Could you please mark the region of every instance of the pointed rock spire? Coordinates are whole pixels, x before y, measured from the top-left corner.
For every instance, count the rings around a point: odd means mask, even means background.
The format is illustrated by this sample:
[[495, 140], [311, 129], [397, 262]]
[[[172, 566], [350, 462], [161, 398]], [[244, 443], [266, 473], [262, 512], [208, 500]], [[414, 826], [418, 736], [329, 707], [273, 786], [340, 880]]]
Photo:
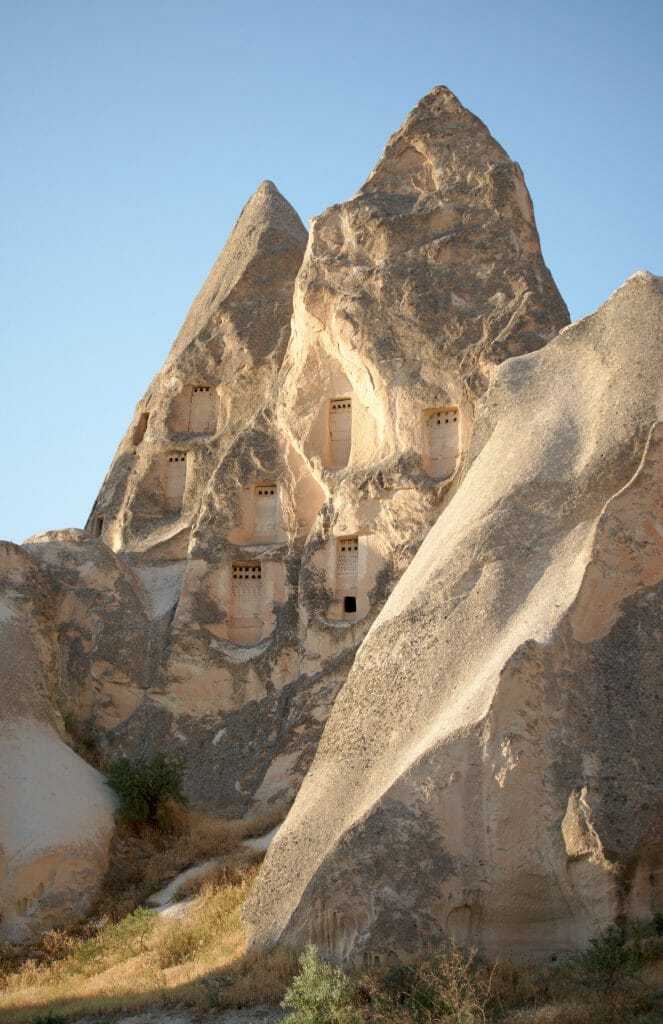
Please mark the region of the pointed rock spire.
[[270, 180], [264, 180], [244, 206], [231, 233], [194, 301], [174, 342], [170, 357], [181, 352], [208, 323], [239, 283], [254, 280], [262, 275], [271, 279], [276, 273], [293, 277], [300, 264], [307, 239], [307, 231], [295, 210]]
[[[199, 510], [201, 497], [213, 465], [218, 464], [229, 442], [256, 414], [268, 398], [288, 339], [294, 282], [309, 237], [298, 215], [272, 182], [264, 180], [243, 208], [230, 235], [192, 305], [163, 366], [150, 385], [119, 448], [88, 521], [88, 528], [105, 539], [116, 550], [138, 546], [142, 552], [154, 549], [179, 558], [186, 553], [190, 527]], [[163, 514], [181, 506], [181, 494], [173, 495], [186, 482], [186, 518], [181, 522]], [[209, 447], [205, 459], [201, 454], [201, 434]], [[232, 430], [223, 438], [220, 432], [228, 425]]]

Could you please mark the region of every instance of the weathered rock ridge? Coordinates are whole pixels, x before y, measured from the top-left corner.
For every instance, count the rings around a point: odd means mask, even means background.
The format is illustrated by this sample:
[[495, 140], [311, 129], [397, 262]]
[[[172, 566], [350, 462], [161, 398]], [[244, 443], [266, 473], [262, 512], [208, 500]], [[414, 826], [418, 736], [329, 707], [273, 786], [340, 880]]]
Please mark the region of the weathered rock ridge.
[[312, 940], [335, 957], [383, 962], [410, 957], [447, 935], [500, 955], [539, 957], [578, 947], [620, 914], [646, 919], [662, 906], [663, 765], [660, 660], [663, 618], [663, 280], [640, 272], [626, 282], [595, 315], [567, 328], [545, 349], [502, 364], [478, 410], [464, 478], [363, 642], [293, 808], [273, 844], [246, 913], [256, 942]]

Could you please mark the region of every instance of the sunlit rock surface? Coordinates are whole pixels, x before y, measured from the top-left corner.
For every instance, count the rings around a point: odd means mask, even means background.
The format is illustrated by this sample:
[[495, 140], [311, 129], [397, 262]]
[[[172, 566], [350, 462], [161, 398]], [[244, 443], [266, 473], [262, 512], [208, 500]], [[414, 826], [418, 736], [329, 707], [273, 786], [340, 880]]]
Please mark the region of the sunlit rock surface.
[[447, 935], [491, 953], [519, 958], [540, 957], [579, 947], [620, 914], [646, 919], [662, 906], [663, 762], [661, 696], [663, 601], [663, 279], [638, 272], [595, 315], [567, 328], [544, 349], [501, 365], [479, 407], [463, 480], [361, 646], [292, 811], [273, 843], [246, 912], [254, 942], [312, 940], [334, 957], [383, 963], [410, 957]]
[[293, 810], [274, 844], [247, 913], [254, 942], [314, 940], [334, 956], [380, 962], [411, 957], [445, 934], [514, 956], [542, 956], [579, 945], [619, 912], [648, 915], [659, 893], [660, 721], [660, 491], [660, 280], [635, 275], [595, 316], [573, 326], [542, 258], [530, 200], [519, 168], [446, 88], [425, 96], [395, 135], [359, 193], [313, 220], [310, 234], [275, 186], [265, 181], [249, 200], [157, 375], [137, 407], [84, 529], [51, 531], [9, 550], [3, 584], [12, 615], [5, 625], [8, 700], [3, 707], [5, 815], [27, 823], [26, 864], [55, 849], [58, 868], [20, 878], [11, 828], [3, 833], [3, 912], [15, 934], [71, 918], [89, 905], [105, 862], [113, 804], [98, 775], [62, 744], [64, 719], [106, 756], [167, 753], [184, 764], [186, 793], [194, 805], [234, 817], [292, 800], [322, 743]]
[[164, 751], [184, 761], [188, 796], [198, 805], [234, 814], [293, 798], [312, 757], [324, 723], [361, 642], [391, 590], [457, 487], [472, 436], [475, 405], [501, 360], [542, 346], [569, 318], [542, 258], [531, 205], [520, 171], [477, 119], [443, 88], [423, 99], [394, 137], [360, 193], [314, 220], [309, 239], [294, 210], [268, 181], [252, 196], [194, 305], [165, 363], [139, 405], [99, 495], [86, 529], [100, 540], [95, 554], [84, 537], [45, 535], [29, 546], [57, 595], [63, 677], [62, 706], [96, 737], [108, 756]]

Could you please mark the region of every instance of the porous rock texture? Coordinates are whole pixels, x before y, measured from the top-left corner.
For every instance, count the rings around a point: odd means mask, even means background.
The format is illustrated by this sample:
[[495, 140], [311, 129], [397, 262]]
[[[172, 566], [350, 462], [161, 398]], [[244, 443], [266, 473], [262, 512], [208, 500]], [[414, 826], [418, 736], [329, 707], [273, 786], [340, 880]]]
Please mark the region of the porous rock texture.
[[565, 329], [544, 349], [501, 364], [479, 406], [461, 482], [363, 642], [291, 812], [274, 841], [246, 911], [254, 943], [313, 941], [333, 957], [382, 964], [415, 956], [446, 936], [513, 959], [544, 957], [585, 945], [590, 937], [621, 914], [645, 920], [663, 906], [663, 757], [661, 708], [663, 604], [663, 280], [641, 272], [632, 277], [592, 316]]
[[[502, 359], [543, 346], [569, 318], [542, 258], [530, 201], [520, 172], [480, 122], [445, 89], [437, 89], [423, 99], [394, 137], [360, 193], [314, 220], [309, 239], [296, 214], [271, 183], [264, 182], [247, 204], [161, 369], [138, 407], [92, 511], [86, 534], [45, 534], [28, 544], [56, 595], [63, 678], [59, 695], [64, 710], [93, 734], [107, 755], [165, 752], [185, 763], [187, 795], [196, 805], [235, 815], [292, 799], [313, 756], [324, 723], [363, 637], [419, 545], [454, 491], [472, 431], [475, 404]], [[437, 462], [428, 421], [456, 433]]]
[[54, 707], [58, 678], [53, 598], [30, 557], [19, 546], [0, 542], [0, 691], [2, 695], [2, 727], [0, 731], [0, 941], [13, 941], [31, 937], [36, 932], [80, 919], [89, 911], [106, 867], [108, 850], [113, 828], [114, 798], [100, 774], [74, 753], [65, 742], [63, 723]]

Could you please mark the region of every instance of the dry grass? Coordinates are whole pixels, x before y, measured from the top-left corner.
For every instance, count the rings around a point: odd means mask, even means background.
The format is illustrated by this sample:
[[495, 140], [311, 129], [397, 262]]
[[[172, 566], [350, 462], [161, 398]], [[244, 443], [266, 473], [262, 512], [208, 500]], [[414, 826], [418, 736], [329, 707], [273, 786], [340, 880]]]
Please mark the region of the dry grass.
[[444, 951], [419, 964], [359, 979], [360, 990], [369, 995], [369, 1004], [361, 1009], [366, 1024], [463, 1024], [663, 1024], [663, 933], [655, 934], [652, 926], [632, 926], [632, 933], [624, 948], [635, 954], [630, 963], [611, 976], [604, 966], [599, 971], [589, 956], [571, 958], [561, 965], [523, 967], [481, 963], [474, 952], [460, 949], [452, 944]]
[[[125, 1011], [183, 1003], [200, 1008], [237, 1006], [278, 999], [292, 977], [297, 963], [289, 952], [248, 953], [239, 916], [244, 897], [255, 876], [262, 856], [239, 845], [244, 838], [266, 833], [283, 819], [285, 808], [247, 821], [224, 821], [174, 805], [170, 809], [172, 829], [167, 834], [145, 827], [120, 826], [112, 845], [110, 864], [95, 918], [77, 929], [49, 931], [27, 957], [7, 947], [0, 949], [0, 1023], [22, 1024], [48, 1011], [64, 1019], [86, 1013]], [[221, 860], [187, 887], [201, 895], [183, 920], [161, 919], [154, 912], [140, 907], [145, 898], [192, 864], [215, 856]]]
[[236, 854], [239, 844], [243, 839], [265, 833], [282, 821], [287, 811], [285, 806], [276, 807], [271, 813], [240, 821], [226, 821], [173, 803], [169, 805], [170, 832], [164, 832], [145, 825], [120, 824], [111, 847], [109, 867], [97, 909], [97, 916], [118, 920], [145, 901], [150, 895], [185, 869], [206, 859], [228, 854]]
[[186, 1004], [200, 1009], [233, 1007], [278, 1000], [296, 969], [295, 957], [287, 951], [247, 952], [239, 914], [246, 892], [258, 869], [255, 864], [226, 869], [224, 882], [207, 882], [197, 903], [184, 920], [159, 919], [153, 912], [139, 909], [118, 922], [105, 924], [93, 938], [83, 939], [58, 933], [50, 934], [54, 957], [41, 963], [30, 959], [18, 970], [0, 975], [0, 1023], [22, 1024], [47, 1011], [66, 1018], [86, 1013], [107, 1013]]
[[595, 972], [584, 957], [571, 957], [565, 964], [547, 966], [515, 967], [499, 964], [493, 969], [491, 978], [492, 1010], [488, 1020], [506, 1024], [663, 1024], [663, 938], [649, 934], [643, 929], [643, 938], [635, 941], [641, 958], [632, 968], [620, 972], [606, 985], [607, 975]]
[[[239, 912], [258, 869], [255, 854], [239, 845], [244, 837], [266, 832], [281, 819], [283, 809], [253, 822], [222, 822], [196, 812], [173, 810], [173, 832], [167, 836], [145, 829], [123, 829], [114, 845], [111, 868], [100, 905], [101, 916], [77, 931], [50, 931], [29, 958], [20, 960], [9, 950], [0, 948], [0, 1024], [25, 1024], [49, 1013], [64, 1019], [186, 1005], [201, 1011], [280, 1002], [298, 967], [289, 949], [247, 950]], [[612, 975], [605, 965], [610, 944], [598, 942], [595, 957], [576, 958], [561, 966], [527, 967], [482, 964], [473, 953], [451, 946], [419, 964], [387, 974], [355, 977], [350, 987], [357, 995], [352, 1017], [369, 1024], [537, 1024], [663, 1024], [663, 918], [646, 927], [630, 926], [622, 945], [629, 955]], [[182, 920], [162, 918], [138, 905], [142, 899], [187, 866], [214, 857], [222, 858], [186, 890], [199, 895]]]

